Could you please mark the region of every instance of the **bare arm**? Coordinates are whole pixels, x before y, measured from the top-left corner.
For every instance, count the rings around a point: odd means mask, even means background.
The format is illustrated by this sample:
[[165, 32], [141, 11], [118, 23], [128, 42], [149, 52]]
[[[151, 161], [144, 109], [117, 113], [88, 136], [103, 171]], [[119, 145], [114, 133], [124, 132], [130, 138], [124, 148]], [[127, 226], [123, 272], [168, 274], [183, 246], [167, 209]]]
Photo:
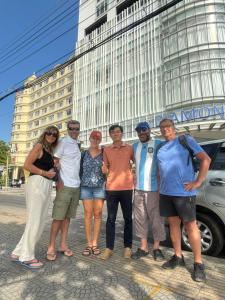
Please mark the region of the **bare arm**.
[[102, 170], [103, 174], [107, 175], [109, 171], [109, 163], [107, 157], [105, 149], [103, 153], [103, 157]]
[[33, 164], [37, 159], [41, 157], [43, 153], [42, 146], [41, 144], [36, 144], [30, 152], [27, 157], [24, 164], [24, 169], [34, 174], [44, 176], [49, 178], [53, 178], [55, 176], [55, 172], [50, 170], [51, 171], [45, 171], [37, 167]]
[[205, 179], [207, 175], [208, 170], [210, 165], [211, 160], [208, 155], [204, 152], [201, 152], [196, 155], [196, 156], [200, 162], [200, 166], [198, 175], [195, 181], [190, 183], [186, 183], [185, 186], [185, 190], [187, 191], [191, 191], [189, 190], [195, 189], [200, 187], [202, 183]]

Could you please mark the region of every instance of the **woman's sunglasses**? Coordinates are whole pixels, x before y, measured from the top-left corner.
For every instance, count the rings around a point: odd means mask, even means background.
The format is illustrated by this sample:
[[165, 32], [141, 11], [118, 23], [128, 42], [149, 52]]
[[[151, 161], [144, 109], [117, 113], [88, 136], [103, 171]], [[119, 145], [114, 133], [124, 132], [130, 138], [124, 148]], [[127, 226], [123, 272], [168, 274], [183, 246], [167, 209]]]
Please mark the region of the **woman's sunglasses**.
[[56, 138], [58, 137], [58, 134], [53, 132], [51, 132], [49, 131], [44, 133], [48, 136], [52, 136]]

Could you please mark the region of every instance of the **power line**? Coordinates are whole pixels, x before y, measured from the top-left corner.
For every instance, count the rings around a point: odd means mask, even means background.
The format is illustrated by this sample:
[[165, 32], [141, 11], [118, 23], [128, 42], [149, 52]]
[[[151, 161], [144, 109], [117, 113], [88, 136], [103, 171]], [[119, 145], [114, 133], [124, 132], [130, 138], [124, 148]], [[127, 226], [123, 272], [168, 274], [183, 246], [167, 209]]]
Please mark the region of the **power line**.
[[[62, 12], [53, 19], [46, 24], [44, 25], [36, 31], [30, 36], [28, 41], [26, 43], [26, 40], [21, 42], [19, 45], [7, 53], [7, 54], [0, 57], [0, 63], [1, 63], [8, 59], [7, 58], [16, 53], [34, 41], [44, 33], [45, 33], [50, 29], [51, 29], [56, 25], [57, 25], [67, 17], [74, 13], [74, 11], [70, 11], [69, 13], [62, 17], [61, 15], [73, 7], [75, 5], [71, 5], [71, 6]], [[55, 22], [50, 27], [44, 28], [48, 25], [52, 23], [53, 22]], [[43, 32], [39, 32], [43, 29], [45, 30]], [[77, 8], [76, 6], [76, 9], [79, 8], [79, 3]], [[60, 19], [58, 20], [57, 21], [58, 17], [61, 17]], [[34, 35], [39, 34], [36, 36]], [[35, 37], [32, 39], [30, 38]]]
[[[63, 36], [74, 29], [79, 25], [84, 22], [88, 19], [95, 15], [96, 14], [94, 11], [94, 13], [90, 15], [85, 19], [81, 22], [71, 27], [67, 30], [65, 31], [61, 34], [46, 44], [45, 44], [37, 50], [35, 51], [33, 51], [32, 55], [28, 55], [24, 58], [20, 60], [14, 64], [1, 71], [0, 74], [1, 74], [7, 71], [16, 65], [20, 63], [31, 56], [37, 52], [38, 52], [49, 45], [50, 44], [59, 38]], [[117, 3], [114, 7], [110, 8], [110, 10], [115, 7], [117, 6]], [[109, 4], [115, 1], [113, 0], [109, 3]], [[79, 6], [76, 8], [79, 9]]]
[[[14, 39], [3, 46], [0, 50], [1, 53], [5, 48], [6, 50], [8, 49], [12, 46], [11, 45], [15, 46], [16, 42], [19, 41], [34, 29], [40, 24], [47, 18], [52, 15], [54, 15], [55, 12], [63, 6], [64, 6], [65, 3], [63, 3], [58, 7], [53, 10], [53, 12], [50, 8], [50, 13], [46, 15], [42, 18], [37, 20], [33, 23], [32, 27], [29, 26], [29, 29], [24, 31], [14, 40]], [[69, 0], [67, 0], [68, 3]]]
[[[41, 50], [56, 40], [58, 37], [56, 37], [56, 39], [54, 39], [48, 43], [44, 45], [43, 46], [19, 61], [12, 65], [7, 68], [1, 72], [0, 73], [0, 74], [5, 72], [7, 71], [16, 65], [23, 61], [27, 58], [28, 58], [37, 52]], [[106, 33], [110, 31], [114, 28], [118, 26], [118, 25], [122, 23], [127, 19], [130, 17], [127, 17], [127, 18], [116, 24], [105, 31], [98, 35], [94, 38], [92, 40], [93, 43], [95, 39], [98, 39]], [[70, 28], [69, 31], [81, 24], [83, 22], [84, 22], [92, 16], [96, 14], [94, 12], [93, 14], [89, 16], [85, 19], [79, 23]], [[76, 50], [77, 50], [81, 47], [81, 48], [90, 43], [91, 42], [87, 42], [87, 43], [77, 48]], [[153, 5], [156, 1], [155, 2], [151, 2], [148, 6], [144, 7], [146, 8]], [[68, 31], [64, 32], [59, 36], [59, 38], [61, 37], [65, 34], [68, 33], [66, 32]], [[115, 6], [111, 7], [108, 11], [112, 10], [113, 8], [117, 6], [117, 3]], [[138, 10], [136, 13], [131, 16], [133, 17], [140, 12]], [[111, 4], [114, 0], [113, 0], [107, 4]], [[74, 51], [75, 53], [75, 48]]]
[[83, 56], [92, 51], [95, 50], [110, 41], [124, 33], [130, 30], [160, 14], [170, 8], [174, 6], [184, 0], [172, 0], [171, 2], [159, 8], [153, 12], [125, 27], [114, 33], [100, 42], [100, 43], [93, 46], [81, 53], [70, 59], [64, 63], [50, 71], [46, 74], [39, 80], [38, 79], [34, 82], [28, 83], [0, 97], [0, 101], [1, 101], [7, 97], [15, 93], [31, 87], [48, 78], [51, 76], [55, 73], [63, 69], [67, 66], [71, 64], [82, 57]]

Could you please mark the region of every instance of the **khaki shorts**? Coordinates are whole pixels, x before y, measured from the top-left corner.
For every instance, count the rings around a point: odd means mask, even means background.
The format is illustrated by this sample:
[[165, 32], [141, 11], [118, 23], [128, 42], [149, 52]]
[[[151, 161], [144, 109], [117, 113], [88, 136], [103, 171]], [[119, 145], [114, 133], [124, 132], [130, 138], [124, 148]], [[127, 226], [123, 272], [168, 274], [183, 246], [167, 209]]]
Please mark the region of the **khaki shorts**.
[[63, 188], [56, 192], [56, 197], [54, 201], [54, 204], [52, 214], [52, 218], [56, 220], [63, 220], [66, 218], [75, 218], [78, 205], [79, 205], [79, 198], [80, 192], [79, 188], [75, 188], [67, 187], [64, 186]]

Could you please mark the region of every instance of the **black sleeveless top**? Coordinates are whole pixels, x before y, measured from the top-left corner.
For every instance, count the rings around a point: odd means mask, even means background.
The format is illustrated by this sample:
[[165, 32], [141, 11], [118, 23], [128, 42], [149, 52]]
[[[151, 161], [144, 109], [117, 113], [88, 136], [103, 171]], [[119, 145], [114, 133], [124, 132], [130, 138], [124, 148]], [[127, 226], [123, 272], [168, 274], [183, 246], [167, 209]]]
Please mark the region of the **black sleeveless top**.
[[[35, 166], [41, 169], [41, 170], [48, 171], [54, 167], [54, 163], [52, 155], [43, 148], [43, 154], [41, 158], [36, 159], [34, 163], [32, 164]], [[38, 174], [30, 173], [30, 177], [32, 175], [36, 175]]]

